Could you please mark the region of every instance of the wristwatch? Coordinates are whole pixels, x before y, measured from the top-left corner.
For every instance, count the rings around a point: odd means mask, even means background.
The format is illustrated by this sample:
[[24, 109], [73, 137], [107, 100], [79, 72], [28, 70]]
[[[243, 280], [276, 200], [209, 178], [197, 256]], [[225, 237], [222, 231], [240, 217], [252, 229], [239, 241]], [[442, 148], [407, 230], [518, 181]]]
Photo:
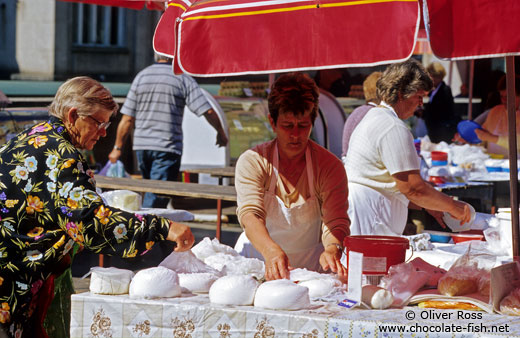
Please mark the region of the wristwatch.
[[114, 145], [113, 149], [121, 151], [122, 149], [123, 148], [116, 146], [118, 145]]

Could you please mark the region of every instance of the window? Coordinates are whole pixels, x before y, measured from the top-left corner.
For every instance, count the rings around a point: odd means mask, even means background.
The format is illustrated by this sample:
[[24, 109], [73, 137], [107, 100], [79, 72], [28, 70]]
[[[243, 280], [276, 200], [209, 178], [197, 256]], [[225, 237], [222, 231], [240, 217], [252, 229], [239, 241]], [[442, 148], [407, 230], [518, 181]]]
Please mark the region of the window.
[[2, 1], [0, 1], [0, 49], [4, 49], [6, 48], [7, 40], [7, 32], [8, 26], [7, 28], [8, 23], [7, 16], [7, 11], [6, 4]]
[[122, 47], [126, 46], [125, 36], [126, 10], [123, 8], [83, 4], [74, 4], [74, 9], [73, 16], [75, 24], [74, 31], [74, 44], [78, 46], [113, 47]]

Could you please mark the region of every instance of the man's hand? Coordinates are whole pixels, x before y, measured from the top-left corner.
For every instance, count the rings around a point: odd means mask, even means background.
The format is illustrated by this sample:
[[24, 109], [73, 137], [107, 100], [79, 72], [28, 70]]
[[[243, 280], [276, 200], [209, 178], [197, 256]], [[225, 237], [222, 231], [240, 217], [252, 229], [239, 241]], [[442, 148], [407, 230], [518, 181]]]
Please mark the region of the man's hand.
[[115, 148], [109, 153], [108, 157], [111, 163], [116, 163], [119, 159], [121, 155], [121, 150]]
[[220, 147], [223, 147], [227, 145], [228, 141], [228, 139], [224, 131], [222, 129], [222, 131], [217, 133], [216, 144], [217, 145]]
[[278, 246], [272, 246], [266, 250], [263, 255], [265, 262], [265, 277], [267, 280], [286, 279], [290, 279], [289, 270], [291, 269], [289, 265], [289, 260], [287, 256], [283, 250]]
[[193, 245], [195, 240], [193, 235], [189, 227], [185, 225], [171, 221], [170, 222], [170, 226], [168, 235], [166, 239], [170, 241], [176, 242], [176, 247], [173, 251], [179, 252], [186, 251], [190, 249]]
[[348, 273], [346, 268], [342, 264], [340, 260], [342, 255], [342, 251], [334, 244], [330, 244], [325, 247], [324, 252], [320, 256], [319, 261], [322, 268], [326, 271], [330, 270], [334, 273], [336, 273], [341, 281], [346, 281]]

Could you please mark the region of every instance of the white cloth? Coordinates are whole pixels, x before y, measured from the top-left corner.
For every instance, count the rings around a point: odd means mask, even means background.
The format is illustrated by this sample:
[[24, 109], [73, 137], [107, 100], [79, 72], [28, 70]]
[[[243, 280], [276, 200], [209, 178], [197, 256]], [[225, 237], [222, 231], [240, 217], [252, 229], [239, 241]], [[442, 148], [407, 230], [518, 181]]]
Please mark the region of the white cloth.
[[398, 190], [392, 175], [401, 172], [420, 169], [420, 162], [415, 149], [412, 134], [404, 122], [399, 119], [394, 109], [383, 101], [380, 106], [371, 109], [353, 132], [350, 143], [345, 166], [349, 182], [349, 208], [348, 212], [351, 222], [351, 234], [381, 234], [401, 234], [406, 222], [407, 207], [409, 203], [408, 199]]
[[355, 183], [349, 182], [349, 205], [351, 206], [348, 211], [349, 217], [351, 221], [351, 228], [350, 226], [351, 235], [383, 235], [392, 236], [401, 235], [405, 227], [408, 213], [407, 203], [406, 205], [399, 199], [392, 195], [385, 195], [371, 188]]
[[[316, 271], [320, 268], [319, 257], [323, 250], [323, 246], [320, 241], [321, 223], [322, 223], [319, 203], [316, 197], [313, 183], [314, 175], [312, 167], [312, 160], [310, 151], [308, 146], [305, 153], [306, 159], [306, 166], [309, 188], [311, 192], [310, 196], [303, 204], [287, 208], [283, 202], [275, 193], [279, 164], [278, 148], [276, 144], [273, 155], [274, 175], [270, 185], [264, 196], [264, 204], [267, 211], [266, 226], [270, 236], [282, 249], [288, 255], [290, 267], [299, 268], [305, 268]], [[253, 246], [243, 231], [235, 246], [235, 250], [245, 257], [257, 258], [263, 260], [262, 256]]]

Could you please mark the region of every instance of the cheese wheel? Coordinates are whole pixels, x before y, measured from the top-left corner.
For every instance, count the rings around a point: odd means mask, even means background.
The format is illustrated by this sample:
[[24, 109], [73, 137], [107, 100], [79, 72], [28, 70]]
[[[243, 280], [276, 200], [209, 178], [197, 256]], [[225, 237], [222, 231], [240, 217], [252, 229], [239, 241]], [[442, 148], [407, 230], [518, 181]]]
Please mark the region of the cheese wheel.
[[254, 299], [254, 306], [264, 308], [278, 310], [298, 310], [310, 307], [309, 290], [307, 287], [296, 284], [289, 280], [285, 279], [275, 280], [265, 282], [259, 286]]
[[189, 290], [192, 292], [203, 293], [208, 293], [212, 284], [218, 279], [218, 276], [210, 273], [178, 273], [179, 281], [180, 286]]
[[100, 294], [116, 295], [121, 294], [127, 294], [129, 291], [129, 285], [134, 274], [131, 270], [120, 269], [113, 267], [106, 268], [100, 267], [91, 267], [91, 273], [89, 289], [91, 293]]
[[211, 286], [209, 290], [209, 298], [211, 303], [227, 305], [252, 305], [256, 291], [259, 283], [252, 277], [247, 275], [229, 275], [217, 279]]
[[135, 298], [164, 298], [177, 297], [181, 295], [181, 288], [179, 284], [179, 279], [177, 273], [174, 271], [164, 267], [154, 267], [139, 271], [134, 277], [130, 283], [129, 292], [130, 297]]

